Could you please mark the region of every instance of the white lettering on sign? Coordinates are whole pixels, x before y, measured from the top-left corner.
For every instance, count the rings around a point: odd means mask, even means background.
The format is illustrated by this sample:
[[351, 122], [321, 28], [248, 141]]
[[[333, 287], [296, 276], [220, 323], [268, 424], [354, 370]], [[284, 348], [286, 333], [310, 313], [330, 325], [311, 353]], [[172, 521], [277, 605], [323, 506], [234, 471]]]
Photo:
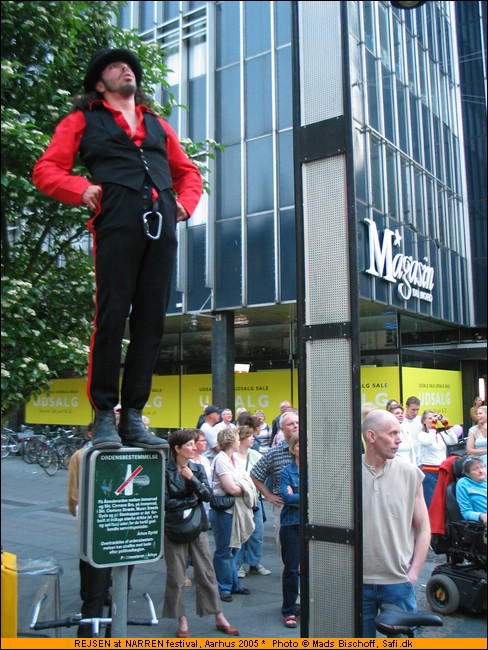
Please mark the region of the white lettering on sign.
[[78, 408], [78, 397], [76, 396], [66, 397], [68, 396], [60, 396], [56, 397], [52, 396], [41, 396], [34, 399], [33, 403], [35, 407], [42, 407], [69, 408]]
[[421, 262], [412, 258], [402, 253], [393, 254], [393, 249], [400, 246], [402, 237], [398, 229], [394, 231], [386, 228], [383, 233], [383, 240], [381, 244], [376, 224], [373, 220], [368, 218], [364, 220], [368, 224], [369, 242], [369, 266], [365, 272], [397, 285], [397, 291], [400, 298], [405, 301], [417, 297], [428, 302], [432, 302], [432, 292], [434, 285], [434, 270], [428, 263], [427, 257]]

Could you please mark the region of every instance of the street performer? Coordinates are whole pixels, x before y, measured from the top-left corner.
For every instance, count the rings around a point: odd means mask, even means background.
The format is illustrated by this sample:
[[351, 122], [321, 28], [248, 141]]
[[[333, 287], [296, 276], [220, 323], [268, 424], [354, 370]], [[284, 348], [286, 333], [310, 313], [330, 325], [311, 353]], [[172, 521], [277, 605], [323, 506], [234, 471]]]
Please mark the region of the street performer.
[[[64, 203], [86, 206], [93, 212], [87, 226], [92, 234], [96, 289], [95, 314], [88, 369], [87, 393], [96, 414], [92, 442], [95, 448], [120, 448], [123, 444], [153, 449], [164, 446], [164, 442], [145, 428], [142, 419], [142, 411], [150, 395], [153, 369], [162, 337], [177, 247], [176, 223], [190, 218], [202, 195], [202, 182], [199, 170], [184, 153], [174, 129], [150, 109], [148, 99], [140, 89], [143, 73], [141, 63], [133, 53], [124, 49], [104, 49], [95, 53], [89, 62], [84, 81], [85, 93], [74, 99], [74, 110], [58, 124], [49, 146], [34, 166], [33, 181], [39, 190]], [[122, 341], [127, 318], [129, 318], [130, 338], [119, 396], [119, 385]], [[89, 180], [72, 172], [77, 153], [91, 176]], [[121, 402], [120, 427], [115, 424], [114, 407]]]

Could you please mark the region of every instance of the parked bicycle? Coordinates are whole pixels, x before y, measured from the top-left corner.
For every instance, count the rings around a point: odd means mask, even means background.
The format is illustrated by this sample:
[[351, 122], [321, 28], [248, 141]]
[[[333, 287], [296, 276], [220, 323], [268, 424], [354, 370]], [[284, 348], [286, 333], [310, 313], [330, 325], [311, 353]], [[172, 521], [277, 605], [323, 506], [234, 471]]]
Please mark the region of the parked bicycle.
[[61, 468], [68, 469], [70, 459], [74, 452], [83, 447], [87, 440], [79, 436], [75, 436], [70, 430], [59, 429], [62, 436], [63, 437], [55, 442], [55, 447], [58, 454]]
[[3, 459], [7, 457], [11, 454], [20, 454], [22, 447], [22, 443], [19, 441], [17, 433], [10, 429], [6, 427], [2, 430], [1, 439], [1, 458]]
[[40, 434], [31, 438], [25, 442], [23, 452], [23, 460], [28, 464], [36, 463], [38, 458], [39, 450], [40, 452], [41, 445], [46, 439], [46, 434]]
[[48, 434], [43, 440], [39, 441], [33, 446], [29, 448], [29, 454], [30, 458], [36, 457], [38, 464], [51, 476], [55, 475], [59, 468], [67, 469], [72, 454], [84, 444], [85, 440], [80, 437], [75, 437], [71, 429], [65, 429], [61, 427], [57, 427]]
[[35, 435], [33, 430], [25, 425], [21, 425], [19, 432], [16, 432], [6, 426], [2, 431], [1, 438], [1, 455], [2, 459], [7, 457], [11, 454], [16, 455], [23, 455], [26, 441]]
[[53, 440], [47, 440], [40, 443], [40, 445], [37, 456], [37, 462], [49, 476], [54, 476], [57, 472], [60, 466], [60, 459], [55, 447]]

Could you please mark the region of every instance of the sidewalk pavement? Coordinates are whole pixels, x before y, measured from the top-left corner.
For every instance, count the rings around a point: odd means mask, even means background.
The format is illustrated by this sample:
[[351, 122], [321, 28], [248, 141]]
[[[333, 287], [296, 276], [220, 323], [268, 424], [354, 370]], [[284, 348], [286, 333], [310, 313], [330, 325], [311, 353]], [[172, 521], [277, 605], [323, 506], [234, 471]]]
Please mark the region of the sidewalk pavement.
[[[61, 617], [73, 616], [80, 611], [77, 533], [77, 522], [69, 513], [66, 502], [67, 484], [67, 472], [61, 469], [54, 477], [49, 477], [40, 466], [27, 464], [19, 457], [10, 456], [2, 461], [2, 550], [16, 554], [19, 564], [34, 566], [39, 558], [53, 558], [62, 569], [60, 577]], [[249, 575], [241, 582], [252, 591], [249, 596], [235, 595], [232, 603], [222, 603], [224, 613], [230, 622], [241, 631], [241, 637], [290, 638], [300, 637], [300, 628], [295, 630], [284, 627], [280, 613], [281, 601], [280, 560], [277, 555], [273, 526], [273, 516], [271, 512], [265, 525], [265, 536], [262, 564], [272, 572], [270, 576]], [[161, 618], [165, 584], [165, 563], [162, 559], [155, 562], [136, 564], [133, 574], [128, 606], [130, 617], [149, 618], [149, 609], [143, 593], [148, 593], [154, 603], [158, 624], [153, 626], [128, 626], [127, 636], [134, 638], [163, 638], [176, 636], [177, 621]], [[40, 590], [45, 589], [49, 596], [43, 606], [39, 620], [54, 619], [54, 576], [18, 573], [18, 636], [76, 638], [77, 627], [53, 629], [38, 632], [29, 629], [34, 603]], [[445, 618], [443, 628], [423, 628], [416, 634], [421, 637], [470, 638], [486, 638], [487, 625], [484, 617], [459, 611]], [[191, 633], [193, 638], [231, 638], [215, 630], [213, 616], [198, 617], [195, 612], [195, 584], [187, 588], [186, 604]], [[425, 585], [435, 565], [443, 561], [444, 556], [436, 556], [431, 552], [424, 565], [417, 587], [419, 609], [430, 611], [425, 596]], [[210, 531], [211, 547], [214, 540]], [[188, 574], [193, 577], [191, 567]]]

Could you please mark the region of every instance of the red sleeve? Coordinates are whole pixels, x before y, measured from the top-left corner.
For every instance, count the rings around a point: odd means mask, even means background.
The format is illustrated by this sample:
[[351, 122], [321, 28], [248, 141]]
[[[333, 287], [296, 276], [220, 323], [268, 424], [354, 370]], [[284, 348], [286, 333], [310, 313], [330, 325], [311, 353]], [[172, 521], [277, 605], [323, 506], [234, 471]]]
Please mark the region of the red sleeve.
[[191, 217], [198, 204], [202, 194], [202, 180], [200, 172], [183, 150], [177, 135], [171, 126], [161, 118], [158, 118], [167, 135], [166, 145], [170, 169], [173, 182], [173, 188], [177, 194], [178, 202], [182, 204]]
[[81, 196], [91, 182], [83, 176], [73, 175], [72, 170], [74, 162], [85, 127], [85, 118], [82, 110], [71, 113], [58, 124], [52, 139], [45, 152], [35, 164], [32, 178], [34, 185], [42, 192], [64, 203], [76, 205], [82, 205]]

